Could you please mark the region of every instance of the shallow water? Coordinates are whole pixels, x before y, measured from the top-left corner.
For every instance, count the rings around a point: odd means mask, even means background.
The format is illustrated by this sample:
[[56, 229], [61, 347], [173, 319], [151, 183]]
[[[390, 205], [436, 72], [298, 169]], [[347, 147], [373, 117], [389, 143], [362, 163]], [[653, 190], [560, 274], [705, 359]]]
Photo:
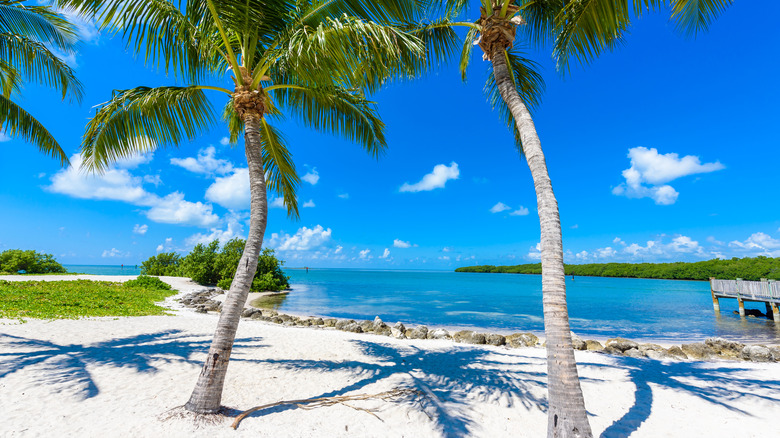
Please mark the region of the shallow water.
[[[334, 269], [311, 269], [308, 273], [302, 270], [287, 270], [293, 290], [278, 308], [281, 312], [360, 319], [372, 319], [377, 315], [386, 321], [454, 328], [478, 328], [500, 332], [529, 331], [543, 333], [541, 290], [541, 277], [536, 275], [461, 273], [437, 271], [381, 271]], [[764, 318], [741, 318], [732, 312], [738, 309], [736, 300], [721, 299], [721, 313], [717, 316], [713, 310], [708, 282], [589, 277], [566, 278], [571, 329], [580, 336], [602, 338], [618, 336], [672, 343], [700, 341], [708, 337], [717, 336], [747, 342], [780, 343], [780, 325]], [[747, 307], [765, 311], [763, 303], [746, 303]]]
[[66, 270], [70, 273], [74, 273], [96, 275], [140, 275], [140, 265], [63, 265]]

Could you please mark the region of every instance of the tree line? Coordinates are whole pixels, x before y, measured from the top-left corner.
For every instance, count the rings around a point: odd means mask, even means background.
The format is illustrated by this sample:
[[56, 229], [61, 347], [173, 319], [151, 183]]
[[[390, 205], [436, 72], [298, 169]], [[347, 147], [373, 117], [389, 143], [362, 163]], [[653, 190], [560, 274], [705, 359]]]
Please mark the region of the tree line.
[[[609, 263], [587, 264], [565, 264], [564, 269], [566, 275], [583, 276], [617, 277], [663, 279], [696, 280], [709, 280], [710, 278], [731, 279], [741, 278], [745, 280], [757, 281], [763, 278], [780, 280], [780, 258], [774, 258], [763, 256], [756, 257], [734, 258], [728, 260], [718, 259], [696, 262], [650, 263]], [[482, 265], [456, 268], [455, 272], [492, 273], [535, 274], [542, 274], [541, 263], [505, 266]]]

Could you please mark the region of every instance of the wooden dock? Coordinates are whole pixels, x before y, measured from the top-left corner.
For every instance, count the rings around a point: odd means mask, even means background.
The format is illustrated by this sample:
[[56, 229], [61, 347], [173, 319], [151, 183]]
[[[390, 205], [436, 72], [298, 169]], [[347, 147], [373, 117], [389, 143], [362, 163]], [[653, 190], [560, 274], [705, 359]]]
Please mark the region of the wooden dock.
[[767, 317], [774, 319], [775, 323], [780, 324], [780, 311], [778, 307], [780, 304], [780, 281], [762, 279], [761, 281], [745, 281], [741, 279], [731, 280], [723, 280], [710, 278], [711, 290], [713, 305], [716, 312], [720, 311], [719, 298], [736, 298], [738, 302], [740, 316], [745, 316], [744, 302], [748, 301], [765, 303]]

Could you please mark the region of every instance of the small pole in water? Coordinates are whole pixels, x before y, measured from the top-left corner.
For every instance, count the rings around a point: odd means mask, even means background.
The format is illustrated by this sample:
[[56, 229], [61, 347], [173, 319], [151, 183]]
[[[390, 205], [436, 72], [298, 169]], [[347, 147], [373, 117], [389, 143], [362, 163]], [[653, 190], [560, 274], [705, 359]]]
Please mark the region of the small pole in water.
[[309, 269], [308, 267], [305, 267], [305, 272], [308, 273]]

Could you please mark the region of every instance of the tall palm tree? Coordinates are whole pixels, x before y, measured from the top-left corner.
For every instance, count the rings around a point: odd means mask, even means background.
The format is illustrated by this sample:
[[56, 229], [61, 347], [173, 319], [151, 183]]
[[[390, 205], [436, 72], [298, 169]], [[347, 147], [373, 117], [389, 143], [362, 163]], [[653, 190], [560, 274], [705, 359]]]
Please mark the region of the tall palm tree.
[[[428, 65], [425, 40], [442, 49], [455, 39], [454, 34], [431, 27], [415, 27], [416, 37], [389, 24], [412, 27], [421, 3], [414, 0], [368, 2], [324, 0], [308, 1], [280, 0], [104, 0], [61, 0], [59, 4], [97, 20], [101, 27], [121, 33], [131, 47], [148, 61], [190, 82], [190, 86], [144, 87], [116, 91], [110, 101], [100, 105], [95, 116], [89, 121], [81, 149], [86, 167], [100, 172], [114, 160], [158, 146], [175, 145], [185, 138], [192, 139], [215, 122], [214, 111], [204, 92], [223, 93], [226, 103], [222, 113], [234, 143], [243, 131], [250, 180], [251, 202], [249, 231], [242, 257], [221, 312], [211, 347], [194, 390], [185, 408], [198, 413], [216, 413], [220, 408], [223, 384], [238, 324], [257, 265], [267, 221], [267, 188], [282, 196], [290, 216], [298, 217], [296, 190], [299, 179], [282, 133], [273, 125], [286, 112], [314, 129], [342, 136], [358, 144], [375, 157], [385, 149], [384, 126], [373, 103], [366, 99], [363, 90], [373, 91], [390, 78], [416, 74]], [[232, 81], [231, 87], [220, 86], [219, 81]], [[142, 136], [152, 138], [153, 142], [139, 140]], [[443, 46], [437, 38], [444, 35]]]
[[[477, 43], [483, 52], [483, 58], [491, 62], [491, 71], [486, 88], [493, 106], [498, 108], [514, 133], [520, 153], [525, 156], [534, 182], [540, 221], [543, 306], [547, 349], [548, 385], [548, 437], [592, 437], [578, 376], [570, 332], [566, 295], [560, 215], [541, 145], [529, 108], [536, 105], [543, 84], [534, 64], [513, 46], [519, 27], [527, 43], [543, 45], [553, 41], [558, 70], [568, 71], [571, 58], [585, 64], [604, 51], [614, 49], [621, 42], [630, 23], [632, 8], [635, 15], [669, 5], [679, 29], [689, 34], [705, 29], [732, 0], [480, 0], [480, 17], [475, 23], [454, 23], [468, 26], [460, 63], [464, 80], [473, 45]], [[447, 2], [447, 16], [452, 17], [466, 8], [468, 0], [452, 0]]]
[[19, 137], [37, 146], [40, 151], [60, 161], [61, 166], [68, 164], [68, 157], [60, 145], [47, 129], [33, 116], [12, 100], [15, 95], [21, 94], [22, 85], [26, 82], [34, 82], [61, 91], [63, 100], [68, 98], [80, 101], [82, 94], [82, 85], [75, 76], [72, 69], [52, 52], [52, 47], [65, 54], [72, 54], [77, 39], [74, 27], [60, 14], [46, 6], [29, 5], [25, 2], [17, 0], [0, 0], [0, 130], [12, 137]]

